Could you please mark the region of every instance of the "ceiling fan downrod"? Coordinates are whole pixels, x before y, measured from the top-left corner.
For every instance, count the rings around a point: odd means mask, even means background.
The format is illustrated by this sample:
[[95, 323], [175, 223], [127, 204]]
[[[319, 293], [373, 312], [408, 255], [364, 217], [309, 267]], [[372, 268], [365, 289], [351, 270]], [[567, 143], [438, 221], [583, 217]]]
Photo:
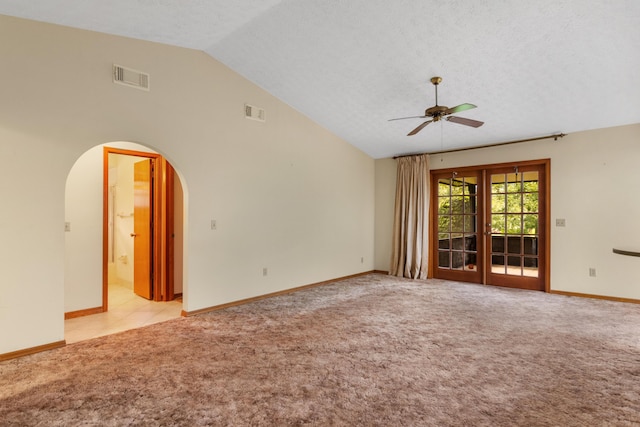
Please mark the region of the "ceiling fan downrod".
[[442, 82], [442, 78], [440, 77], [432, 77], [431, 80], [432, 84], [435, 86], [435, 106], [438, 106], [438, 85]]
[[442, 81], [441, 77], [436, 76], [431, 78], [431, 82], [435, 87], [435, 105], [425, 110], [425, 116], [432, 117], [432, 121], [436, 122], [440, 121], [442, 117], [446, 115], [447, 107], [445, 106], [439, 106], [438, 101], [438, 86]]

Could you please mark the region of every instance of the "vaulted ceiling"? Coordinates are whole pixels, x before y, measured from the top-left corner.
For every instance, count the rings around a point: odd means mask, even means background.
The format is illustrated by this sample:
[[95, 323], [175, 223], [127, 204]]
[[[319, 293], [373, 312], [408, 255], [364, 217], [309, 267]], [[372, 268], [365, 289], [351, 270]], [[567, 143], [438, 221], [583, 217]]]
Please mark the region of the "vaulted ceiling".
[[[559, 133], [568, 133], [640, 122], [640, 0], [627, 0], [281, 0], [0, 0], [0, 14], [8, 15], [196, 49], [204, 51], [374, 158], [476, 146]], [[425, 119], [387, 121], [392, 118], [423, 115], [426, 108], [435, 105], [434, 89], [429, 80], [434, 76], [444, 77], [438, 89], [438, 104], [451, 107], [468, 102], [478, 107], [454, 115], [486, 122], [479, 129], [447, 121], [432, 123], [415, 136], [405, 136]]]

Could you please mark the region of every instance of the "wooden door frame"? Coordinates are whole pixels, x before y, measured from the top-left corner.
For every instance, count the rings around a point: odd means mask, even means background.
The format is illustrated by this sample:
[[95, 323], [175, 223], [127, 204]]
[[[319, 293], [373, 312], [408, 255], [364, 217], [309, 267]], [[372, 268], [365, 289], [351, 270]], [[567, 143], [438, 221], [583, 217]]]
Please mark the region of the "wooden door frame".
[[[433, 185], [435, 174], [450, 173], [457, 172], [464, 174], [465, 172], [482, 170], [483, 183], [480, 185], [485, 185], [487, 178], [485, 170], [516, 166], [520, 167], [529, 166], [542, 166], [544, 170], [544, 181], [545, 201], [543, 209], [544, 211], [545, 223], [540, 234], [544, 237], [544, 255], [540, 258], [540, 262], [544, 264], [543, 272], [544, 288], [544, 292], [550, 292], [550, 248], [551, 226], [551, 159], [543, 159], [471, 166], [430, 170], [430, 177], [429, 182], [431, 186], [430, 190], [429, 227], [429, 231], [428, 278], [433, 278], [435, 274], [435, 267], [437, 260], [437, 249], [434, 250], [434, 242], [438, 233], [437, 191]], [[483, 252], [486, 252], [486, 235], [483, 233], [479, 233], [480, 241], [477, 245], [482, 244]], [[487, 284], [487, 275], [486, 268], [483, 268], [482, 279], [482, 284]], [[484, 200], [481, 200], [482, 208], [484, 210]], [[482, 215], [487, 215], [484, 211]]]
[[174, 260], [173, 243], [172, 239], [174, 228], [173, 220], [174, 216], [173, 168], [160, 154], [140, 151], [115, 148], [105, 146], [103, 150], [103, 250], [102, 265], [103, 269], [102, 280], [103, 284], [102, 299], [102, 312], [108, 311], [108, 228], [109, 188], [109, 154], [125, 155], [153, 159], [154, 163], [152, 178], [154, 182], [153, 189], [153, 232], [152, 282], [154, 301], [170, 301], [174, 299], [173, 264]]

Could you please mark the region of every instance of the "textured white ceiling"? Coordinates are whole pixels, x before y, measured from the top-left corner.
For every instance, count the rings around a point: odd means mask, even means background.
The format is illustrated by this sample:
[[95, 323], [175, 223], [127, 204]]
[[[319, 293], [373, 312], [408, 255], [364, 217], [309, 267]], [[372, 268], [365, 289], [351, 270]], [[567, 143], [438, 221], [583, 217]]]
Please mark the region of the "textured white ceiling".
[[[488, 144], [561, 132], [566, 133], [640, 122], [640, 1], [636, 0], [391, 0], [61, 0], [0, 0], [0, 14], [20, 17], [203, 50], [374, 158]], [[432, 124], [413, 137], [404, 136], [420, 123], [420, 119], [388, 122], [390, 118], [419, 115], [435, 101], [430, 78], [437, 75], [444, 79], [439, 88], [439, 104], [451, 107], [468, 101], [479, 107], [457, 115], [483, 121], [486, 125], [476, 129], [449, 122]]]

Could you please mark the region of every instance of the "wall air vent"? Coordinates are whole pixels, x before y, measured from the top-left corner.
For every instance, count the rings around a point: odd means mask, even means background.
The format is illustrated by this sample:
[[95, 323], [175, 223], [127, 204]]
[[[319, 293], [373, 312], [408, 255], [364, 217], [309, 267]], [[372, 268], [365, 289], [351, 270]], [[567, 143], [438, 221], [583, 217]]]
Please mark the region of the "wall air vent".
[[245, 118], [259, 121], [263, 122], [267, 121], [266, 120], [265, 110], [248, 104], [244, 104], [245, 110]]
[[119, 65], [113, 64], [113, 82], [119, 84], [147, 91], [149, 91], [149, 74], [145, 73], [135, 70], [123, 67]]

